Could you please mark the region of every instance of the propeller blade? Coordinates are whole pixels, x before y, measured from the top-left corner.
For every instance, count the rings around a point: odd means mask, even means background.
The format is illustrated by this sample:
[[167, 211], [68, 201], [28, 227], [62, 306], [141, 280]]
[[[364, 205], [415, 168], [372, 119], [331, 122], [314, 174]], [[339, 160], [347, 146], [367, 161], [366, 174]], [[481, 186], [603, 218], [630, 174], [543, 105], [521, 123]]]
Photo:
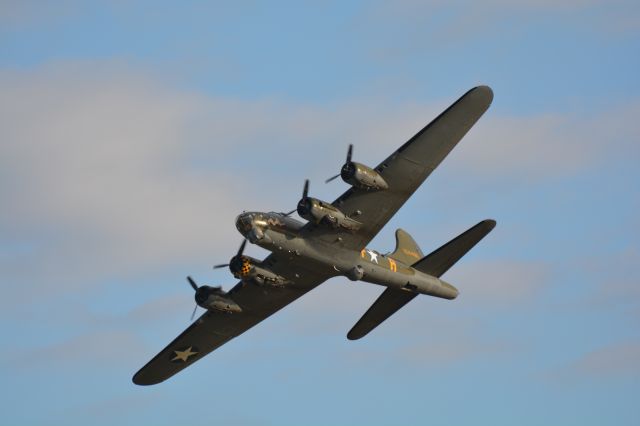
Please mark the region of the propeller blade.
[[303, 190], [303, 194], [302, 199], [305, 200], [307, 199], [309, 186], [309, 180], [307, 179], [306, 178]]
[[293, 213], [297, 211], [297, 209], [294, 209], [287, 213], [283, 213], [284, 216], [287, 217], [291, 215]]
[[214, 266], [213, 269], [215, 269], [227, 267], [229, 266], [228, 262], [227, 264], [219, 264]]
[[247, 241], [246, 237], [242, 242], [237, 253], [237, 256], [241, 256], [243, 254]]
[[341, 174], [338, 174], [326, 180], [325, 183], [328, 183], [341, 176], [339, 175]]
[[189, 276], [187, 276], [187, 279], [193, 289], [196, 291], [198, 290], [198, 287], [194, 280]]
[[190, 318], [190, 322], [193, 322], [194, 317], [198, 307], [198, 305], [196, 304]]
[[353, 149], [353, 144], [349, 144], [346, 161], [346, 163], [350, 163], [351, 161]]

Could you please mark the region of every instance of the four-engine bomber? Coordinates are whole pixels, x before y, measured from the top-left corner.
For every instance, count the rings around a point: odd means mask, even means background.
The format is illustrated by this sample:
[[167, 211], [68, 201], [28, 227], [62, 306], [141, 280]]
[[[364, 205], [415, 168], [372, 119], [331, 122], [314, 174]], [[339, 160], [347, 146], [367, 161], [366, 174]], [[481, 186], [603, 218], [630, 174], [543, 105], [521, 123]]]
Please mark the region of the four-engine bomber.
[[[436, 168], [489, 107], [493, 98], [492, 90], [484, 85], [470, 90], [374, 168], [352, 161], [353, 146], [349, 145], [346, 161], [338, 174], [327, 181], [340, 177], [351, 186], [331, 204], [308, 196], [309, 180], [305, 182], [302, 196], [295, 209], [288, 213], [243, 212], [236, 218], [236, 227], [245, 239], [229, 262], [213, 268], [227, 267], [240, 281], [226, 293], [221, 287], [197, 286], [193, 279], [187, 278], [195, 293], [196, 309], [201, 306], [205, 312], [134, 375], [133, 382], [142, 385], [155, 384], [165, 380], [254, 326], [330, 278], [342, 275], [353, 281], [377, 284], [386, 288], [346, 335], [348, 339], [361, 339], [421, 293], [445, 299], [456, 299], [459, 291], [440, 277], [495, 227], [495, 220], [484, 220], [425, 256], [411, 236], [401, 229], [396, 230], [396, 248], [392, 253], [382, 254], [366, 247], [422, 183]], [[248, 241], [272, 252], [263, 260], [258, 260], [243, 254]], [[303, 223], [289, 216], [296, 211], [307, 222]]]

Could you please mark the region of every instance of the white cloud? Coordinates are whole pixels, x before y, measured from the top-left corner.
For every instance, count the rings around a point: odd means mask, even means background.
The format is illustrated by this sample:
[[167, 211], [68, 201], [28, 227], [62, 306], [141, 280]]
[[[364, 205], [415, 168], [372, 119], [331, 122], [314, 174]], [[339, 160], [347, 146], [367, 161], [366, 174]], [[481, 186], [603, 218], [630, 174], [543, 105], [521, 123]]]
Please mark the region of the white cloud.
[[[355, 159], [373, 165], [419, 130], [465, 90], [430, 105], [372, 103], [362, 99], [335, 105], [294, 104], [272, 99], [238, 100], [203, 96], [175, 90], [141, 72], [110, 64], [65, 64], [27, 73], [0, 73], [0, 126], [4, 135], [0, 141], [2, 261], [3, 305], [5, 315], [15, 309], [34, 309], [54, 315], [48, 327], [73, 325], [79, 336], [30, 352], [23, 362], [98, 362], [116, 355], [113, 346], [131, 346], [135, 363], [152, 355], [174, 335], [158, 325], [162, 319], [184, 318], [185, 326], [193, 305], [185, 282], [176, 283], [176, 291], [149, 293], [146, 304], [134, 309], [135, 303], [119, 304], [120, 313], [97, 313], [87, 304], [69, 303], [63, 295], [83, 289], [86, 295], [101, 295], [110, 279], [131, 280], [190, 264], [207, 267], [230, 256], [240, 239], [232, 223], [241, 209], [286, 209], [296, 203], [303, 178], [312, 177], [312, 194], [330, 200], [346, 187], [338, 182], [325, 186], [318, 183], [340, 167], [348, 143], [355, 143]], [[348, 351], [357, 351], [358, 360], [422, 363], [455, 366], [473, 359], [509, 358], [531, 348], [520, 337], [491, 331], [495, 313], [530, 306], [548, 286], [550, 266], [543, 262], [526, 262], [505, 258], [490, 261], [466, 259], [443, 277], [461, 289], [461, 297], [453, 302], [418, 298], [367, 337], [371, 345], [350, 344]], [[489, 111], [445, 163], [450, 179], [531, 184], [577, 175], [631, 156], [638, 134], [631, 118], [639, 109], [632, 105], [594, 117], [559, 116], [503, 117]], [[337, 332], [342, 338], [375, 299], [383, 288], [335, 280], [330, 285], [312, 292], [281, 316], [288, 333], [316, 336]], [[605, 360], [618, 355], [607, 352], [586, 357], [579, 368], [607, 365]], [[456, 234], [437, 230], [430, 234], [434, 247]], [[151, 323], [157, 328], [143, 339], [129, 333]], [[382, 355], [376, 347], [380, 339], [394, 341]], [[423, 324], [422, 334], [406, 324]], [[152, 289], [148, 279], [142, 288]]]
[[[232, 223], [242, 209], [285, 210], [296, 203], [303, 178], [312, 177], [312, 194], [330, 200], [345, 188], [340, 182], [325, 186], [318, 183], [339, 169], [348, 143], [355, 143], [355, 159], [374, 165], [431, 120], [463, 91], [433, 105], [374, 103], [362, 99], [332, 106], [289, 103], [272, 99], [237, 100], [204, 96], [166, 88], [167, 83], [119, 63], [69, 63], [48, 66], [31, 72], [0, 72], [0, 124], [3, 134], [0, 146], [0, 191], [3, 201], [0, 221], [3, 237], [3, 280], [32, 284], [25, 294], [36, 288], [57, 292], [88, 287], [109, 279], [128, 277], [187, 263], [207, 265], [229, 257], [229, 244], [240, 239]], [[474, 179], [535, 180], [579, 173], [601, 163], [629, 156], [628, 150], [636, 150], [637, 130], [630, 119], [640, 108], [633, 106], [600, 115], [596, 124], [593, 117], [497, 117], [490, 112], [453, 153], [446, 170], [470, 174]]]
[[589, 114], [549, 114], [522, 116], [497, 115], [490, 110], [475, 126], [457, 149], [453, 151], [443, 173], [468, 179], [485, 179], [491, 183], [530, 185], [560, 180], [593, 171], [615, 174], [618, 170], [610, 165], [640, 156], [640, 148], [636, 142], [640, 137], [640, 129], [634, 125], [634, 119], [640, 112], [640, 102], [635, 101], [627, 104]]
[[78, 9], [82, 9], [83, 3], [75, 0], [65, 0], [53, 2], [49, 1], [13, 0], [3, 0], [0, 4], [0, 24], [5, 28], [20, 28], [28, 26], [39, 25], [39, 26], [58, 23], [63, 20], [78, 15]]
[[148, 355], [147, 350], [141, 342], [139, 338], [129, 331], [92, 331], [48, 346], [30, 350], [17, 352], [5, 351], [2, 358], [3, 361], [16, 367], [27, 368], [45, 368], [52, 369], [71, 366], [77, 367], [89, 365], [93, 368], [102, 368], [106, 365], [118, 368], [124, 365], [129, 366], [133, 364], [136, 359], [143, 359]]
[[626, 376], [631, 375], [636, 376], [640, 375], [640, 342], [626, 342], [602, 348], [589, 353], [577, 361], [574, 365], [575, 373], [598, 377], [607, 376]]
[[[502, 37], [506, 28], [510, 34], [517, 34], [520, 28], [525, 28], [530, 24], [545, 25], [550, 18], [561, 19], [565, 18], [575, 26], [582, 27], [590, 31], [597, 30], [602, 34], [620, 36], [635, 35], [640, 24], [640, 15], [634, 2], [627, 0], [608, 1], [598, 0], [578, 0], [559, 2], [548, 0], [511, 1], [505, 0], [493, 0], [481, 2], [447, 2], [439, 0], [426, 1], [404, 0], [400, 2], [387, 2], [381, 1], [373, 3], [363, 16], [364, 21], [363, 28], [378, 27], [386, 36], [388, 31], [394, 32], [394, 36], [400, 35], [403, 42], [398, 44], [398, 37], [392, 37], [394, 45], [386, 44], [389, 37], [381, 38], [377, 52], [385, 57], [414, 54], [415, 49], [431, 41], [430, 47], [437, 48], [476, 39], [478, 34]], [[392, 27], [386, 25], [390, 19], [399, 24]]]
[[586, 380], [597, 380], [600, 384], [605, 379], [628, 380], [635, 381], [640, 375], [640, 342], [636, 339], [609, 344], [586, 353], [562, 367], [555, 368], [545, 374], [545, 378], [556, 382], [571, 383], [582, 382]]
[[626, 249], [609, 253], [600, 256], [577, 259], [572, 266], [585, 273], [589, 278], [590, 285], [587, 292], [573, 302], [581, 309], [586, 309], [592, 312], [602, 312], [608, 315], [622, 315], [626, 320], [626, 326], [623, 330], [630, 331], [637, 327], [640, 322], [638, 314], [640, 310], [640, 274], [637, 267], [640, 261], [640, 251], [634, 247], [627, 247]]
[[460, 288], [460, 302], [478, 306], [499, 306], [516, 309], [522, 304], [530, 304], [533, 299], [546, 289], [550, 274], [550, 267], [540, 262], [526, 262], [506, 259], [497, 261], [461, 261], [459, 265], [456, 265], [442, 278]]
[[127, 74], [116, 69], [113, 76], [94, 67], [49, 69], [34, 74], [1, 76], [0, 124], [3, 129], [0, 160], [3, 176], [0, 188], [4, 202], [0, 222], [7, 245], [27, 240], [32, 250], [10, 266], [32, 277], [46, 277], [57, 284], [75, 281], [74, 276], [91, 277], [97, 280], [124, 275], [171, 262], [184, 262], [193, 257], [203, 260], [216, 250], [221, 254], [225, 241], [240, 239], [233, 226], [233, 219], [238, 212], [240, 190], [246, 182], [241, 174], [235, 175], [230, 170], [194, 169], [189, 165], [188, 148], [193, 139], [189, 135], [191, 118], [202, 106], [201, 100], [194, 96], [163, 90], [136, 73]]

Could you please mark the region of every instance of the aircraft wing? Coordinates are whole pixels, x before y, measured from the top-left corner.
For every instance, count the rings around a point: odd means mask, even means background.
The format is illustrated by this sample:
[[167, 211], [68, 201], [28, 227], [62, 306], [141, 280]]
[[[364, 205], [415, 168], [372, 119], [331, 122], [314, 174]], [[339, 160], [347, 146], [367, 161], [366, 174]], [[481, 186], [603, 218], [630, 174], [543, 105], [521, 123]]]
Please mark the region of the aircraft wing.
[[289, 278], [295, 283], [282, 287], [261, 287], [251, 283], [239, 283], [229, 291], [228, 295], [244, 310], [240, 313], [228, 313], [212, 310], [207, 311], [133, 376], [133, 383], [140, 385], [150, 385], [160, 383], [201, 359], [206, 355], [265, 319], [329, 278], [316, 272], [303, 270], [295, 261], [275, 259], [274, 255], [270, 255], [265, 261], [276, 273], [292, 275], [296, 273], [300, 276]]
[[350, 340], [356, 340], [363, 337], [416, 297], [419, 294], [389, 287], [382, 293], [374, 303], [348, 333], [346, 337]]
[[335, 242], [339, 236], [345, 248], [360, 250], [366, 246], [456, 145], [490, 106], [493, 98], [493, 91], [488, 86], [480, 86], [470, 90], [374, 169], [388, 182], [389, 189], [380, 191], [370, 191], [352, 187], [332, 203], [345, 214], [362, 223], [361, 227], [356, 233], [340, 230], [332, 230], [325, 227], [312, 224], [306, 225], [304, 230], [308, 236], [313, 235], [328, 242]]

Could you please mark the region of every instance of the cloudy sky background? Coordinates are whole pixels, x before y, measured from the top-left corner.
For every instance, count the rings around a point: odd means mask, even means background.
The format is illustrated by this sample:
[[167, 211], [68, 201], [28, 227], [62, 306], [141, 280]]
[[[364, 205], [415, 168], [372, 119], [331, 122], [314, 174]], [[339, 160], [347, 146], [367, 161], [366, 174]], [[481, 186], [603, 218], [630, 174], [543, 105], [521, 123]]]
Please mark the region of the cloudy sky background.
[[[492, 1], [484, 2], [404, 1], [389, 2], [258, 3], [173, 5], [160, 2], [0, 2], [0, 330], [0, 402], [5, 424], [337, 424], [524, 424], [637, 425], [640, 420], [640, 192], [640, 79], [640, 8], [635, 1]], [[383, 253], [393, 249], [395, 228], [404, 227], [428, 252], [484, 218], [496, 218], [498, 227], [444, 277], [462, 290], [456, 302], [419, 297], [364, 340], [349, 342], [346, 333], [383, 289], [335, 278], [189, 369], [156, 387], [137, 387], [130, 382], [132, 374], [187, 326], [194, 298], [184, 276], [230, 288], [235, 282], [226, 270], [211, 271], [211, 265], [227, 261], [241, 241], [232, 221], [241, 210], [288, 211], [296, 205], [304, 178], [310, 178], [312, 195], [331, 201], [347, 188], [340, 180], [325, 186], [323, 180], [340, 170], [348, 143], [354, 143], [356, 160], [375, 165], [471, 87], [487, 83], [496, 93], [491, 109], [370, 245]], [[248, 254], [265, 256], [255, 245]]]

